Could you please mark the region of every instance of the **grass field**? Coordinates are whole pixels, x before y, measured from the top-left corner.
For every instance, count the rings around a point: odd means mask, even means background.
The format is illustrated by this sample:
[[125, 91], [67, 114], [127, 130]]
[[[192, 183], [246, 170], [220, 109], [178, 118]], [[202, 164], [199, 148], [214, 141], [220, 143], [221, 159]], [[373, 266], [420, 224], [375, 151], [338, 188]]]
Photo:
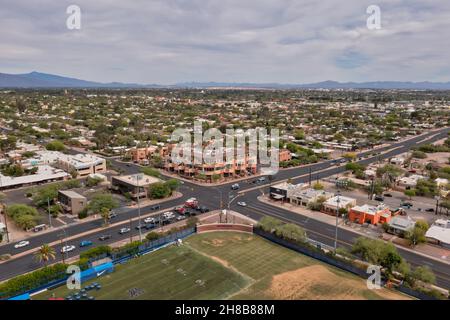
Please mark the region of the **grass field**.
[[[134, 260], [117, 267], [115, 272], [94, 280], [102, 285], [102, 289], [89, 293], [97, 299], [406, 299], [404, 295], [388, 290], [369, 290], [362, 279], [285, 248], [278, 246], [259, 237], [242, 233], [226, 232], [216, 232], [196, 235], [187, 238], [181, 247], [170, 246]], [[70, 293], [64, 286], [32, 297], [36, 299], [46, 299], [52, 296], [63, 297]], [[130, 296], [130, 290], [139, 293], [134, 296]]]

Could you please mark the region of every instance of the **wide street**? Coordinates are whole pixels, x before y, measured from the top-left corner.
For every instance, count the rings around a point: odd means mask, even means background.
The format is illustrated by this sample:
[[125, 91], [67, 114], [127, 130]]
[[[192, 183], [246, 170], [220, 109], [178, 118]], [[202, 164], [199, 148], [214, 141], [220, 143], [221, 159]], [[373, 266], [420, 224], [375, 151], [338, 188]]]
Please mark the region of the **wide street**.
[[[329, 161], [296, 168], [281, 170], [273, 178], [270, 183], [266, 178], [266, 183], [257, 185], [249, 183], [240, 182], [241, 187], [238, 193], [230, 189], [232, 182], [218, 186], [201, 186], [187, 182], [180, 186], [179, 192], [184, 193], [182, 198], [162, 202], [160, 212], [164, 212], [168, 208], [182, 204], [185, 199], [194, 196], [199, 199], [200, 205], [206, 206], [212, 210], [226, 207], [230, 198], [239, 197], [231, 204], [230, 208], [256, 220], [268, 215], [301, 225], [307, 232], [308, 236], [313, 239], [329, 245], [333, 245], [335, 229], [328, 224], [258, 201], [257, 197], [263, 192], [268, 192], [269, 184], [291, 178], [295, 182], [308, 182], [310, 174], [313, 180], [331, 176], [345, 171], [344, 166], [336, 166]], [[80, 240], [92, 240], [94, 245], [106, 244], [129, 238], [129, 234], [122, 236], [118, 234], [119, 229], [129, 225], [130, 218], [138, 218], [138, 209], [123, 209], [112, 223], [124, 222], [122, 226], [112, 226], [96, 231], [92, 231], [101, 228], [102, 223], [101, 219], [78, 224], [68, 225], [63, 228], [37, 235], [28, 239], [31, 245], [21, 249], [14, 249], [14, 243], [0, 246], [0, 254], [15, 254], [33, 249], [47, 243], [60, 242], [60, 244], [54, 246], [57, 253], [68, 237], [75, 237], [66, 244], [74, 244], [77, 248], [68, 255], [75, 256], [85, 249], [77, 247]], [[365, 152], [359, 155], [363, 157], [374, 152], [381, 152], [392, 149], [388, 153], [366, 158], [358, 162], [365, 164], [392, 157], [407, 151], [412, 147], [424, 143], [436, 141], [445, 138], [450, 128], [445, 128], [438, 131], [432, 132], [393, 144], [389, 146]], [[403, 249], [399, 248], [401, 255], [414, 266], [427, 265], [435, 272], [437, 279], [437, 284], [448, 289], [450, 285], [450, 266], [446, 264]], [[0, 264], [0, 281], [36, 269], [41, 267], [31, 253]], [[350, 247], [359, 234], [340, 228], [338, 239], [339, 246]], [[139, 171], [139, 167], [132, 164], [125, 164], [119, 161], [111, 160], [114, 166], [121, 168], [126, 173], [134, 173]], [[138, 232], [134, 227], [139, 223], [135, 220], [131, 225], [134, 239], [137, 239]], [[112, 238], [103, 242], [98, 240], [99, 236], [104, 234], [111, 234]], [[148, 214], [152, 211], [148, 207], [144, 207], [140, 209], [142, 215]], [[249, 205], [246, 207], [240, 207], [236, 205], [236, 201], [244, 201]], [[75, 236], [90, 231], [94, 232], [87, 235], [77, 237]], [[58, 254], [57, 261], [62, 260], [62, 255]]]

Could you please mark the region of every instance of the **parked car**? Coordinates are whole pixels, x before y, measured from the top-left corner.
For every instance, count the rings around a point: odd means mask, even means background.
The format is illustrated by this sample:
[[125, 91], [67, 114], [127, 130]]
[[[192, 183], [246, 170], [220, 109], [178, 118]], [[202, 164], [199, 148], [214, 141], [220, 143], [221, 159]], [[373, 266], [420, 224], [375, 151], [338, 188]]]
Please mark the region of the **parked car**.
[[184, 207], [191, 207], [191, 208], [198, 205], [198, 200], [195, 198], [190, 198], [186, 200], [184, 205], [186, 206]]
[[374, 198], [374, 200], [379, 201], [384, 201], [384, 197], [379, 195], [376, 195]]
[[198, 207], [200, 208], [198, 209], [201, 213], [205, 213], [210, 211], [210, 209], [204, 206], [200, 206], [202, 207]]
[[109, 220], [110, 219], [117, 217], [118, 215], [116, 212], [112, 211], [111, 211], [108, 216]]
[[388, 193], [386, 193], [385, 192], [384, 197], [393, 197], [392, 194]]
[[139, 230], [145, 228], [145, 225], [141, 224], [138, 225], [134, 228], [137, 230]]
[[429, 208], [424, 211], [428, 212], [435, 212], [435, 209], [433, 208]]
[[233, 190], [238, 190], [240, 187], [241, 186], [237, 183], [236, 183], [232, 185], [231, 188]]
[[148, 217], [144, 219], [144, 222], [147, 223], [155, 223], [155, 218], [153, 217]]
[[162, 207], [158, 204], [156, 205], [154, 205], [149, 208], [152, 210], [158, 210]]
[[163, 218], [167, 220], [174, 218], [175, 218], [175, 214], [173, 212], [169, 211], [164, 213], [163, 214]]
[[83, 240], [85, 241], [81, 241], [79, 245], [81, 247], [85, 247], [90, 246], [94, 243], [93, 242], [88, 240]]
[[100, 241], [104, 241], [110, 239], [111, 237], [111, 235], [107, 234], [109, 235], [101, 235], [99, 238]]
[[413, 204], [408, 202], [403, 202], [399, 205], [403, 207], [408, 207], [409, 208], [413, 207]]
[[240, 202], [237, 202], [237, 205], [244, 207], [248, 206], [247, 205], [246, 202], [242, 202], [244, 201]]
[[181, 214], [184, 214], [186, 210], [183, 206], [178, 206], [174, 209], [177, 213]]
[[123, 234], [127, 233], [131, 231], [130, 228], [126, 227], [123, 227], [125, 228], [121, 228], [119, 231], [119, 234]]
[[72, 251], [75, 250], [76, 247], [73, 245], [68, 245], [61, 248], [61, 253], [67, 253]]
[[155, 228], [156, 226], [156, 224], [152, 223], [147, 224], [145, 225], [145, 229], [150, 230]]
[[30, 243], [29, 241], [23, 240], [25, 241], [21, 241], [14, 246], [16, 249], [24, 247], [29, 245]]
[[182, 215], [180, 215], [175, 219], [178, 221], [180, 221], [186, 219], [186, 216]]

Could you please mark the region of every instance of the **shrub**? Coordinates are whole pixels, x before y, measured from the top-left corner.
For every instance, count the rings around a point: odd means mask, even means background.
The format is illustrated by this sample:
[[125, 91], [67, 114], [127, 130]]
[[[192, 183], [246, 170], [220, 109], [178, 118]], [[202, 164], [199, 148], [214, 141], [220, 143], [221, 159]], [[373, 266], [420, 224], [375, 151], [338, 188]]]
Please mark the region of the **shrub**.
[[13, 278], [5, 282], [0, 284], [0, 298], [7, 298], [21, 293], [25, 291], [33, 289], [57, 279], [63, 279], [66, 275], [66, 270], [68, 266], [65, 264], [57, 263], [57, 264], [45, 267], [36, 271], [23, 275]]
[[104, 254], [110, 255], [112, 251], [111, 247], [109, 246], [97, 246], [99, 247], [92, 248], [81, 253], [80, 255], [80, 259], [90, 259], [98, 257]]

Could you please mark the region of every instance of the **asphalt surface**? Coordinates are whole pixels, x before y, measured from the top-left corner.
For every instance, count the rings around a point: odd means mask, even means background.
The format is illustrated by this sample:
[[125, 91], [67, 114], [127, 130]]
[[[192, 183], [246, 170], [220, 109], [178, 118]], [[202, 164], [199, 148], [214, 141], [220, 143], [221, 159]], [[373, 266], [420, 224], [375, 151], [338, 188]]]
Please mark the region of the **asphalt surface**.
[[[159, 214], [174, 206], [183, 204], [185, 199], [192, 197], [199, 199], [200, 204], [213, 210], [228, 206], [229, 199], [233, 198], [230, 208], [256, 220], [268, 215], [301, 225], [306, 230], [309, 237], [328, 245], [333, 246], [335, 229], [328, 224], [302, 216], [296, 213], [258, 201], [257, 197], [263, 192], [268, 192], [269, 186], [269, 179], [263, 184], [240, 182], [239, 194], [231, 189], [232, 182], [219, 186], [200, 186], [187, 182], [182, 185], [179, 190], [183, 194], [182, 198], [162, 202], [160, 210], [154, 214]], [[15, 254], [39, 247], [43, 244], [59, 241], [59, 244], [54, 246], [57, 256], [56, 261], [61, 261], [63, 257], [60, 253], [61, 247], [65, 245], [73, 245], [77, 248], [65, 256], [65, 258], [76, 256], [90, 248], [79, 248], [78, 244], [84, 240], [91, 240], [94, 246], [111, 243], [130, 238], [130, 234], [119, 235], [120, 228], [129, 226], [130, 218], [135, 218], [139, 215], [137, 209], [123, 210], [111, 223], [123, 222], [123, 225], [105, 228], [90, 235], [79, 237], [68, 242], [63, 239], [100, 228], [103, 223], [102, 219], [95, 220], [84, 223], [68, 225], [61, 229], [39, 234], [28, 239], [31, 245], [18, 249], [14, 248], [15, 243], [0, 246], [0, 254]], [[345, 171], [344, 165], [337, 166], [331, 161], [324, 162], [298, 168], [281, 170], [275, 175], [270, 183], [274, 183], [291, 178], [296, 183], [309, 181], [310, 174], [313, 181], [341, 173]], [[439, 135], [435, 132], [416, 137], [406, 141], [395, 143], [387, 147], [379, 148], [359, 154], [358, 157], [362, 157], [394, 148], [396, 149], [384, 154], [366, 158], [358, 162], [365, 164], [392, 157], [407, 151], [412, 147], [422, 143], [433, 142], [446, 137], [450, 128], [446, 128], [439, 131]], [[398, 248], [401, 255], [413, 266], [427, 265], [435, 272], [437, 279], [437, 284], [448, 289], [450, 285], [450, 269], [449, 265], [437, 261], [403, 249]], [[43, 267], [34, 258], [33, 254], [29, 254], [0, 264], [0, 281]], [[354, 232], [339, 228], [338, 233], [338, 245], [349, 248], [360, 235]], [[132, 164], [125, 164], [111, 159], [114, 165], [128, 174], [139, 172], [141, 168]], [[138, 240], [138, 232], [135, 228], [139, 221], [133, 221], [131, 225], [133, 239]], [[140, 215], [146, 215], [152, 212], [149, 207], [142, 207]], [[105, 234], [112, 235], [111, 239], [100, 242], [99, 237]], [[244, 207], [237, 206], [237, 201], [245, 201], [248, 206]], [[257, 178], [249, 178], [250, 182]]]

